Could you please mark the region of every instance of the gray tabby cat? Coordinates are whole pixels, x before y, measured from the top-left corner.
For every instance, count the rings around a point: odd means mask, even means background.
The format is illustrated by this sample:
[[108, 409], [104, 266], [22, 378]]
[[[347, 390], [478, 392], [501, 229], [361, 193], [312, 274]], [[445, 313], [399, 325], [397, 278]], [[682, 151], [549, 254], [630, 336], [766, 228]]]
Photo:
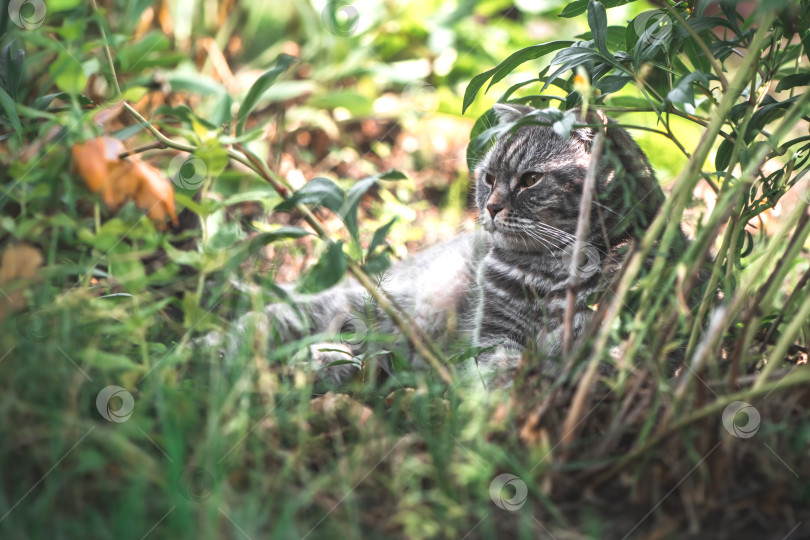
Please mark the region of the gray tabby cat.
[[[520, 105], [497, 104], [494, 108], [501, 123], [515, 122], [529, 114], [536, 122], [500, 137], [475, 169], [475, 199], [484, 232], [466, 234], [422, 252], [394, 266], [381, 286], [433, 337], [462, 351], [465, 339], [485, 351], [461, 366], [461, 370], [476, 372], [490, 385], [509, 385], [513, 379], [523, 350], [529, 346], [550, 364], [542, 369], [554, 370], [555, 358], [559, 358], [571, 253], [594, 132], [591, 128], [574, 129], [566, 139], [556, 134], [541, 111]], [[645, 155], [624, 129], [600, 115], [603, 122], [608, 122], [605, 151], [600, 161], [585, 254], [587, 258], [580, 274], [573, 325], [574, 338], [581, 335], [593, 311], [588, 305], [589, 296], [603, 291], [621, 264], [620, 250], [650, 222], [664, 198]], [[357, 335], [345, 345], [355, 355], [363, 350], [363, 335], [370, 324], [380, 333], [399, 334], [382, 311], [369, 302], [360, 284], [350, 280], [322, 294], [295, 296], [296, 307], [273, 303], [265, 312], [280, 338], [288, 340], [319, 332], [336, 333], [353, 325]], [[321, 369], [320, 378], [341, 384], [357, 369], [345, 364]], [[311, 355], [323, 364], [346, 357], [334, 352], [323, 354], [316, 351]], [[415, 368], [424, 363], [412, 352], [408, 355]], [[384, 360], [381, 367], [390, 371], [390, 361]]]

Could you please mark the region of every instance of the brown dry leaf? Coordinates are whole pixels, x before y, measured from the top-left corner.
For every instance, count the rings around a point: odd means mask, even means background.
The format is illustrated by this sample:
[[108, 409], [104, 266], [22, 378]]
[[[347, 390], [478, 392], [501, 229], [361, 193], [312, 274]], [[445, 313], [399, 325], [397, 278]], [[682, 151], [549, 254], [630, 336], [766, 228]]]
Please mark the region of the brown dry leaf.
[[[33, 278], [43, 261], [40, 251], [32, 246], [24, 244], [17, 245], [10, 245], [5, 249], [0, 257], [0, 288], [13, 281], [20, 279]], [[23, 290], [3, 291], [0, 295], [0, 320], [3, 320], [8, 313], [19, 310], [25, 307], [25, 302]]]
[[71, 151], [78, 171], [91, 191], [97, 192], [102, 190], [107, 182], [108, 176], [108, 161], [117, 161], [119, 153], [125, 149], [119, 140], [108, 137], [101, 137], [77, 144], [72, 147]]
[[156, 168], [140, 160], [132, 161], [133, 171], [139, 182], [135, 197], [135, 201], [138, 207], [147, 210], [150, 217], [159, 223], [164, 223], [167, 215], [171, 218], [173, 223], [177, 226], [178, 222], [175, 209], [174, 194], [172, 185]]
[[215, 78], [221, 81], [230, 91], [235, 93], [239, 90], [236, 83], [234, 76], [222, 51], [216, 41], [209, 37], [204, 37], [197, 41], [202, 47], [206, 53], [205, 60], [211, 63], [214, 69]]
[[161, 31], [162, 31], [164, 35], [169, 36], [173, 35], [174, 31], [174, 23], [169, 9], [168, 2], [161, 2], [158, 14], [158, 21], [161, 27]]
[[104, 203], [111, 208], [116, 208], [129, 199], [133, 199], [138, 207], [147, 211], [150, 217], [159, 223], [164, 223], [168, 215], [174, 224], [178, 223], [175, 208], [173, 189], [170, 182], [154, 167], [138, 159], [121, 159], [117, 156], [124, 151], [124, 146], [119, 140], [109, 137], [101, 137], [73, 146], [72, 153], [78, 171], [91, 191], [101, 192]]
[[124, 204], [126, 200], [134, 198], [137, 192], [139, 183], [139, 179], [132, 171], [133, 167], [131, 162], [125, 160], [107, 161], [107, 177], [102, 194], [102, 199], [109, 208], [116, 208]]

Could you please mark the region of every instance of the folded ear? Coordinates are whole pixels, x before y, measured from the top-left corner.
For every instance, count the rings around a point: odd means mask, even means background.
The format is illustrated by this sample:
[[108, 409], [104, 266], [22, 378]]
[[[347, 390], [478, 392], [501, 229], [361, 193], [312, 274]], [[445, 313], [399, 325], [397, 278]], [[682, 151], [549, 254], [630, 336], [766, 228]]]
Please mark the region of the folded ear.
[[533, 108], [523, 105], [500, 103], [496, 103], [493, 108], [500, 123], [509, 123], [514, 122], [525, 116], [534, 110]]
[[[611, 122], [608, 117], [601, 110], [591, 109], [588, 112], [587, 118], [582, 117], [581, 109], [577, 108], [572, 110], [576, 115], [578, 123], [587, 124], [599, 124], [606, 125]], [[572, 139], [576, 140], [584, 144], [587, 150], [589, 148], [599, 128], [591, 127], [586, 127], [572, 130], [571, 135]]]

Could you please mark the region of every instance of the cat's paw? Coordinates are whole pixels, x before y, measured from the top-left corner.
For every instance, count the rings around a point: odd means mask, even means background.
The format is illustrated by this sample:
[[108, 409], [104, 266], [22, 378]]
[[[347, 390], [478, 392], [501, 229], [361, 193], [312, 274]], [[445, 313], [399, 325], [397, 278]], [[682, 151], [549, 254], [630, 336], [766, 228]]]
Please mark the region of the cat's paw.
[[293, 365], [304, 372], [313, 373], [313, 382], [316, 388], [340, 389], [344, 387], [360, 373], [360, 363], [346, 344], [338, 343], [319, 343], [310, 345], [297, 354], [293, 359]]

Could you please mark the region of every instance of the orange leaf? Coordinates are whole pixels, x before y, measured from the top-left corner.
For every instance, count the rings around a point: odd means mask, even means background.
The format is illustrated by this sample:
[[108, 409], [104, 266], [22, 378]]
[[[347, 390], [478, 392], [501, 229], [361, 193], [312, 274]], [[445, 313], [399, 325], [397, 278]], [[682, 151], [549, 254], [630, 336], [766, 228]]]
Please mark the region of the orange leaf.
[[74, 145], [71, 150], [76, 164], [76, 168], [90, 190], [96, 192], [102, 191], [108, 179], [107, 162], [112, 161], [118, 161], [118, 154], [124, 151], [123, 144], [117, 139], [105, 137], [90, 140], [84, 143]]
[[[0, 286], [4, 287], [13, 282], [34, 278], [43, 261], [40, 251], [34, 247], [24, 244], [12, 244], [5, 249], [0, 257]], [[0, 296], [0, 320], [4, 319], [7, 313], [20, 310], [26, 306], [23, 288], [11, 287]]]
[[136, 158], [131, 160], [117, 157], [124, 151], [124, 146], [119, 140], [109, 137], [100, 137], [72, 147], [72, 154], [76, 163], [76, 168], [90, 190], [94, 192], [101, 192], [104, 203], [110, 208], [117, 208], [127, 200], [134, 200], [138, 207], [147, 211], [150, 218], [163, 223], [168, 215], [174, 224], [178, 223], [175, 209], [173, 188], [170, 182], [154, 167]]
[[120, 160], [107, 162], [107, 180], [102, 197], [106, 205], [111, 208], [116, 208], [122, 205], [125, 201], [134, 197], [138, 188], [139, 180], [133, 172], [133, 168], [132, 163], [126, 160]]
[[134, 172], [140, 181], [135, 196], [135, 201], [139, 207], [147, 210], [150, 217], [159, 222], [164, 222], [167, 215], [171, 217], [173, 224], [178, 224], [175, 208], [173, 186], [157, 169], [142, 161], [138, 160], [132, 162]]

